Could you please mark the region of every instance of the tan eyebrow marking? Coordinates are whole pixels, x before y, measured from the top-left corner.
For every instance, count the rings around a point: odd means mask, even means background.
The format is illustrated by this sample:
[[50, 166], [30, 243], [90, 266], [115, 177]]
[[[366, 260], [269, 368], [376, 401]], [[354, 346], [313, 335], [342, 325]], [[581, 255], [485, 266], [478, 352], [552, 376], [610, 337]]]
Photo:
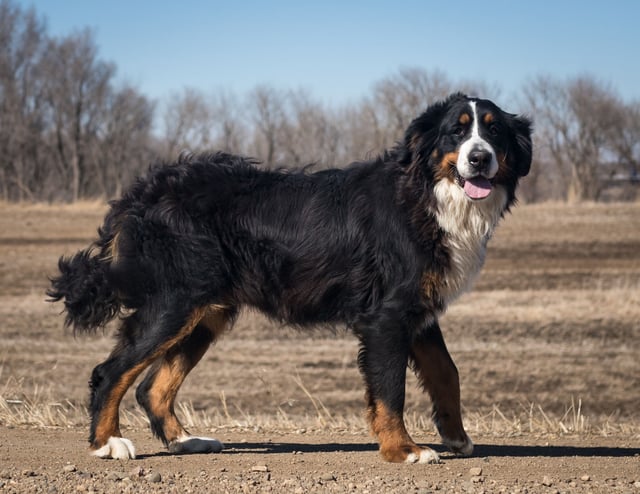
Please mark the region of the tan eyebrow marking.
[[486, 113], [483, 118], [484, 123], [487, 125], [488, 125], [493, 122], [495, 118], [493, 114], [491, 113]]

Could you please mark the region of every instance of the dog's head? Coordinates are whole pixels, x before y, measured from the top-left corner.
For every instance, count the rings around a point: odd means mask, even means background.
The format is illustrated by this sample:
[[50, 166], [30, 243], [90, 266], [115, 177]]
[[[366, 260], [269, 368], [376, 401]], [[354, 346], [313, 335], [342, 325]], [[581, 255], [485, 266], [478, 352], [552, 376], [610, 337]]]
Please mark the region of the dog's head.
[[401, 161], [413, 167], [417, 166], [433, 185], [442, 180], [446, 180], [460, 187], [469, 201], [481, 201], [490, 196], [496, 187], [501, 186], [506, 189], [509, 202], [513, 201], [518, 179], [528, 174], [532, 160], [531, 123], [527, 118], [506, 113], [489, 100], [468, 97], [458, 93], [441, 102], [434, 104], [412, 122], [406, 132], [403, 147], [404, 155]]

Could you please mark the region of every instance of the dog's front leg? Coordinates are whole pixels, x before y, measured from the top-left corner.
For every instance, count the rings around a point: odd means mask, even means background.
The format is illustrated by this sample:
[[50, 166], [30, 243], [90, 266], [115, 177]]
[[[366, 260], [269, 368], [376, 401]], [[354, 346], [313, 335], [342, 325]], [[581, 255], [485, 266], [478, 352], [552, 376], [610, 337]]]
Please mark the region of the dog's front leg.
[[437, 463], [439, 458], [436, 452], [429, 448], [421, 448], [412, 439], [406, 429], [403, 417], [406, 371], [409, 354], [409, 343], [405, 333], [397, 328], [373, 328], [361, 336], [361, 347], [358, 358], [359, 366], [366, 383], [367, 417], [372, 432], [379, 441], [381, 454], [386, 461], [416, 463]]
[[433, 405], [433, 418], [436, 426], [445, 444], [455, 453], [464, 456], [470, 456], [473, 451], [473, 443], [464, 430], [461, 413], [459, 376], [457, 369], [447, 349], [438, 322], [433, 322], [425, 327], [416, 337], [411, 346], [410, 358], [417, 376], [424, 388], [430, 395]]

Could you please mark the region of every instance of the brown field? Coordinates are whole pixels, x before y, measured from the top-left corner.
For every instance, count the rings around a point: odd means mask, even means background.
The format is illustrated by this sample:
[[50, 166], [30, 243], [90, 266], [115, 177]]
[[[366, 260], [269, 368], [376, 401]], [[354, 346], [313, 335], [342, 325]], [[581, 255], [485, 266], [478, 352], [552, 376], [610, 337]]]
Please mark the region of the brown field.
[[[210, 350], [182, 387], [180, 413], [193, 432], [214, 435], [231, 444], [230, 454], [185, 458], [159, 455], [161, 444], [147, 439], [146, 423], [130, 392], [125, 399], [123, 425], [138, 444], [142, 459], [123, 466], [90, 458], [85, 452], [87, 381], [93, 367], [105, 358], [113, 343], [110, 333], [78, 338], [63, 329], [60, 307], [44, 302], [48, 276], [55, 274], [57, 258], [85, 246], [92, 238], [105, 209], [100, 203], [70, 206], [0, 205], [0, 492], [34, 491], [52, 483], [65, 493], [67, 488], [106, 492], [141, 489], [136, 480], [109, 480], [101, 475], [108, 469], [129, 472], [134, 467], [162, 472], [163, 480], [156, 485], [146, 482], [145, 488], [181, 492], [217, 482], [229, 491], [309, 492], [314, 490], [368, 492], [422, 490], [480, 491], [579, 492], [640, 492], [640, 203], [572, 206], [549, 204], [517, 207], [504, 221], [490, 246], [487, 264], [474, 290], [457, 301], [440, 323], [460, 372], [466, 427], [479, 446], [474, 459], [445, 459], [444, 466], [383, 466], [367, 434], [362, 416], [363, 388], [356, 365], [357, 343], [349, 334], [301, 333], [272, 324], [256, 314], [245, 313], [231, 333]], [[429, 419], [429, 400], [418, 390], [414, 376], [408, 375], [406, 412], [409, 428], [421, 443], [438, 443]], [[86, 475], [62, 471], [66, 461], [73, 460]], [[468, 469], [483, 465], [481, 480], [469, 478]], [[268, 475], [251, 471], [251, 466], [268, 464]], [[552, 486], [542, 485], [544, 474], [553, 479]]]

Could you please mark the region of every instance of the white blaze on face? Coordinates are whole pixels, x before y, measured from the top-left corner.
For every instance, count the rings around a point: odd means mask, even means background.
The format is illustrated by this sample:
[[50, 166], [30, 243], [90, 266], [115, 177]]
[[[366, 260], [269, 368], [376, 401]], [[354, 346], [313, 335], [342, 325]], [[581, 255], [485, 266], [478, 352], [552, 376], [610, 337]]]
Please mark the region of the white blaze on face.
[[484, 139], [480, 136], [479, 129], [479, 120], [475, 101], [470, 101], [469, 105], [471, 109], [472, 119], [471, 135], [460, 147], [457, 163], [457, 170], [460, 176], [466, 180], [471, 179], [478, 175], [478, 171], [469, 163], [469, 156], [472, 151], [485, 151], [491, 153], [491, 161], [489, 167], [481, 173], [487, 179], [493, 178], [496, 174], [498, 170], [498, 162], [493, 147]]

